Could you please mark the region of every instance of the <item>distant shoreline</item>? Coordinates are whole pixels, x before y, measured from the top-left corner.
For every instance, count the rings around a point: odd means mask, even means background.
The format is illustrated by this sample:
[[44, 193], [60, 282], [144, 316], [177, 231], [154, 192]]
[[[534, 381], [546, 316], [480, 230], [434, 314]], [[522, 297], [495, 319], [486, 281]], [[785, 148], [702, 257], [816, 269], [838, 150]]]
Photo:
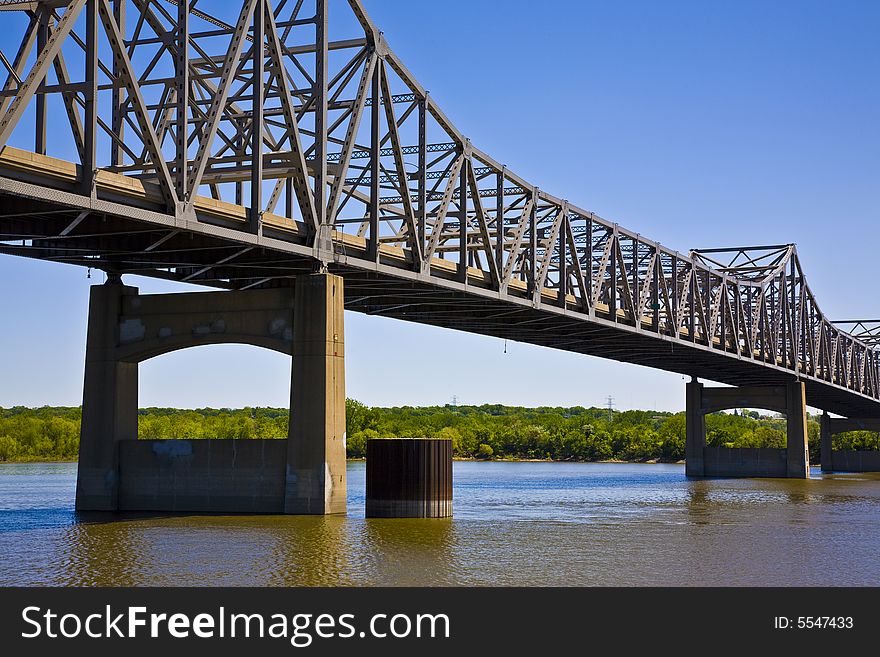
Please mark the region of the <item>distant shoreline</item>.
[[[352, 458], [365, 458], [367, 441], [393, 436], [424, 436], [453, 441], [455, 455], [462, 460], [513, 462], [679, 463], [685, 458], [686, 415], [646, 410], [611, 411], [595, 407], [520, 407], [489, 404], [474, 406], [370, 407], [351, 399], [345, 400], [346, 455]], [[138, 435], [158, 439], [184, 438], [241, 440], [260, 439], [286, 440], [290, 430], [290, 416], [286, 408], [247, 408], [241, 409], [183, 409], [141, 408], [138, 413]], [[81, 430], [81, 409], [76, 407], [0, 408], [0, 462], [75, 462]], [[746, 410], [741, 413], [706, 414], [707, 432], [713, 445], [731, 448], [778, 448], [786, 446], [785, 420]], [[880, 449], [878, 434], [859, 432], [837, 436], [838, 449]], [[808, 420], [810, 447], [818, 455], [820, 427], [814, 416]]]
[[[683, 465], [686, 461], [666, 461], [655, 459], [626, 461], [622, 460], [596, 460], [592, 461], [580, 460], [527, 459], [509, 459], [505, 458], [493, 459], [459, 458], [455, 457], [452, 461], [465, 462], [504, 463], [584, 463], [607, 464], [674, 464]], [[27, 460], [18, 460], [0, 461], [0, 465], [25, 464], [76, 464], [77, 460], [59, 460], [55, 459], [49, 460], [31, 459]], [[353, 462], [365, 462], [366, 458], [349, 458], [345, 460]]]

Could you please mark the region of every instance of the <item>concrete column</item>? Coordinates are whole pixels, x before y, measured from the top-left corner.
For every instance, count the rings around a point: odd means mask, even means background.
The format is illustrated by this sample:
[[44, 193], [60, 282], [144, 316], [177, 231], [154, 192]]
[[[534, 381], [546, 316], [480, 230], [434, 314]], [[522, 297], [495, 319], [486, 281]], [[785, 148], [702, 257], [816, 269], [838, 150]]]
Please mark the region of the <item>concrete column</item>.
[[124, 363], [116, 360], [116, 347], [118, 343], [119, 319], [123, 297], [138, 294], [137, 288], [124, 286], [118, 276], [111, 276], [106, 285], [91, 287], [90, 296], [81, 428], [76, 498], [76, 510], [81, 511], [110, 511], [118, 509], [118, 441], [137, 439], [138, 363]]
[[824, 412], [820, 419], [820, 450], [821, 472], [833, 472], [832, 453], [832, 442], [831, 419], [827, 412]]
[[704, 450], [706, 443], [705, 417], [702, 408], [703, 385], [694, 379], [686, 386], [686, 445], [685, 449], [686, 469], [686, 476], [705, 476], [704, 459]]
[[294, 303], [293, 357], [290, 417], [284, 511], [288, 514], [321, 514], [344, 513], [346, 509], [345, 395], [343, 303], [343, 278], [328, 274], [315, 274], [297, 278]]
[[805, 395], [805, 388], [803, 382], [797, 382], [786, 385], [787, 427], [787, 477], [794, 478], [809, 478], [809, 452]]

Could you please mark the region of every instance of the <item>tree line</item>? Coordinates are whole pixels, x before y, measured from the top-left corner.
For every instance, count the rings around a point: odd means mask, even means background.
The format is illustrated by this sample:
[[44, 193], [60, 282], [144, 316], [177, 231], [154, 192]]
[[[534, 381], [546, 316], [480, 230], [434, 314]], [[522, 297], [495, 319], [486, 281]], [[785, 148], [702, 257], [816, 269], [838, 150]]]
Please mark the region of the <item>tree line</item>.
[[[347, 402], [347, 450], [349, 458], [364, 458], [368, 438], [450, 438], [455, 457], [482, 459], [545, 459], [561, 461], [596, 461], [603, 460], [676, 462], [684, 458], [685, 414], [639, 410], [613, 412], [597, 407], [545, 407], [529, 408], [498, 405], [372, 408], [349, 398]], [[145, 407], [139, 411], [138, 432], [139, 439], [285, 439], [288, 431], [288, 409], [272, 408], [210, 409], [189, 410]], [[52, 461], [75, 460], [78, 452], [81, 412], [79, 407], [0, 408], [0, 461]], [[736, 413], [717, 413], [706, 416], [707, 442], [710, 446], [743, 447], [785, 447], [785, 418], [751, 411]], [[880, 435], [869, 432], [853, 432], [834, 436], [834, 449], [880, 450]], [[819, 461], [819, 427], [817, 418], [809, 417], [808, 425], [811, 459]]]

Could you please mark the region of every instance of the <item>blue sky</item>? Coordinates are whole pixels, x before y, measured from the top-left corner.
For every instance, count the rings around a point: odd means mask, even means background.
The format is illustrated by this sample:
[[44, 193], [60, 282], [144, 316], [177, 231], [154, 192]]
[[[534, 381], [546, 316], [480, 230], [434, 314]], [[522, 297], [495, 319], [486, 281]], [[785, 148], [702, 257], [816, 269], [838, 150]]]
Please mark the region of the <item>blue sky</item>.
[[[880, 295], [876, 293], [880, 199], [880, 3], [788, 1], [532, 2], [509, 0], [445, 0], [441, 3], [365, 0], [366, 7], [393, 48], [461, 130], [478, 146], [542, 188], [679, 250], [702, 247], [796, 242], [809, 282], [825, 312], [833, 318], [880, 317]], [[346, 316], [348, 395], [373, 405], [444, 404], [456, 395], [460, 403], [599, 405], [612, 395], [618, 408], [682, 409], [685, 397], [681, 377], [605, 360], [517, 344], [477, 336], [350, 314]], [[88, 286], [103, 278], [80, 269], [0, 256], [0, 406], [80, 403]], [[182, 351], [141, 365], [140, 405], [201, 406], [287, 405], [290, 365], [283, 356], [248, 347], [223, 346]], [[144, 293], [184, 289], [167, 283], [130, 278]], [[17, 45], [0, 34], [0, 49], [10, 56]], [[419, 359], [385, 355], [424, 353]]]

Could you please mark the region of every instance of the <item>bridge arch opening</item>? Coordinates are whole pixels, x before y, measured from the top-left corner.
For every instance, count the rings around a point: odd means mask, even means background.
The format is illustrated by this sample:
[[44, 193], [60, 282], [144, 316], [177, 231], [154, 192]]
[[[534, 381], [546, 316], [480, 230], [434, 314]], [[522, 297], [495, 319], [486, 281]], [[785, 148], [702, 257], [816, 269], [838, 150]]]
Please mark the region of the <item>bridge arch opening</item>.
[[786, 413], [776, 409], [753, 407], [744, 408], [734, 407], [711, 412], [706, 415], [706, 447], [733, 449], [741, 448], [762, 449], [785, 449], [788, 421]]
[[[231, 511], [306, 514], [338, 513], [345, 510], [345, 424], [343, 294], [342, 279], [327, 273], [299, 277], [293, 286], [230, 292], [140, 295], [137, 288], [124, 285], [118, 275], [91, 289], [77, 489], [78, 511], [107, 510]], [[229, 349], [218, 344], [242, 342], [285, 354], [287, 365], [280, 364], [278, 390], [289, 392], [282, 407], [291, 409], [285, 422], [284, 411], [229, 414], [207, 421], [214, 412], [184, 414], [168, 410], [155, 427], [138, 416], [140, 361], [153, 361], [149, 369], [199, 354], [196, 346]], [[203, 395], [207, 387], [222, 393], [227, 386], [236, 394], [232, 407], [241, 404], [240, 368], [227, 367], [224, 373], [205, 372], [205, 364], [220, 364], [228, 359], [211, 357], [183, 370], [209, 376], [213, 380], [184, 384], [187, 391]], [[167, 397], [167, 381], [181, 381], [180, 370], [158, 376], [169, 406], [198, 406], [201, 401]], [[255, 386], [253, 402], [266, 401], [261, 389]], [[254, 377], [265, 381], [266, 368], [257, 368]], [[257, 352], [250, 351], [249, 361], [261, 359]], [[181, 351], [167, 360], [163, 356]]]
[[[744, 476], [755, 477], [786, 477], [809, 478], [809, 453], [808, 430], [804, 384], [798, 381], [776, 386], [706, 387], [695, 379], [687, 384], [686, 409], [686, 472], [688, 476], [703, 477], [707, 476], [728, 477]], [[721, 411], [745, 407], [765, 408], [785, 415], [785, 445], [778, 447], [757, 446], [753, 447], [723, 445], [723, 436], [717, 430], [713, 433], [709, 431], [726, 416]]]
[[173, 350], [142, 360], [138, 366], [138, 438], [158, 440], [177, 439], [287, 439], [288, 433], [291, 375], [290, 357], [273, 349], [245, 344], [214, 344]]
[[819, 418], [820, 428], [820, 459], [822, 471], [827, 473], [834, 472], [880, 472], [880, 418], [858, 418], [832, 417], [826, 413]]

